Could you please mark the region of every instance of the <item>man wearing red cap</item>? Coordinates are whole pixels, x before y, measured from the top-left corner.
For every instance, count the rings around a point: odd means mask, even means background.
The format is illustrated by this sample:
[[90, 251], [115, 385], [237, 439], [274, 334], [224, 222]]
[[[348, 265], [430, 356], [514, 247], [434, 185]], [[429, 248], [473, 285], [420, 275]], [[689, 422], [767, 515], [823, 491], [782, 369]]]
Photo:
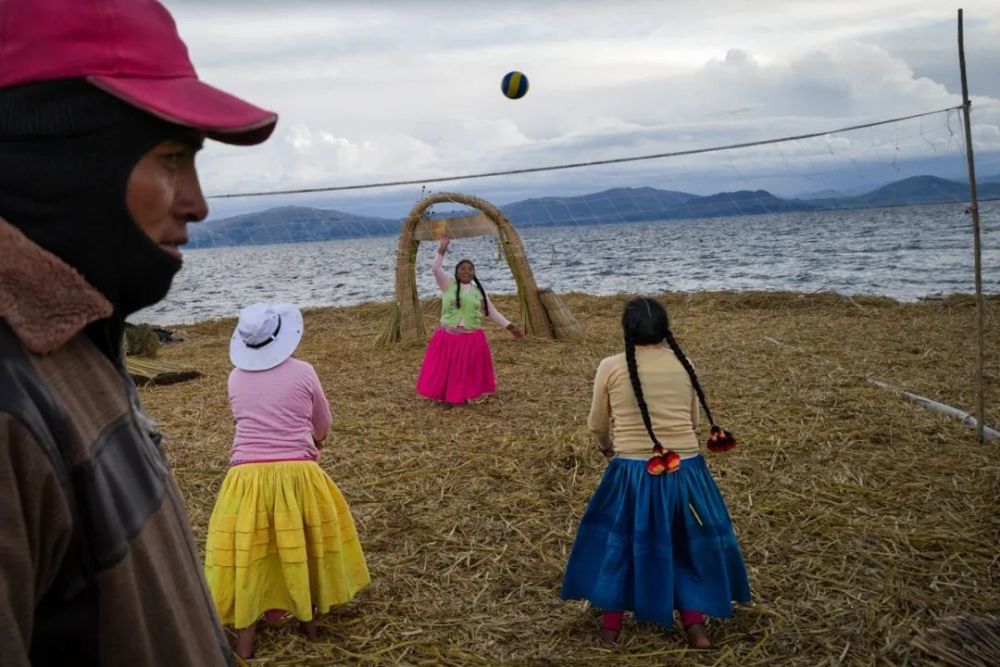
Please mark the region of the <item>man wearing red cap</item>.
[[226, 665], [232, 658], [206, 587], [181, 498], [170, 473], [157, 426], [144, 412], [122, 362], [124, 317], [163, 298], [182, 262], [179, 246], [187, 241], [186, 225], [208, 215], [193, 159], [205, 138], [249, 146], [267, 139], [277, 117], [199, 81], [169, 13], [154, 0], [0, 0], [0, 665]]

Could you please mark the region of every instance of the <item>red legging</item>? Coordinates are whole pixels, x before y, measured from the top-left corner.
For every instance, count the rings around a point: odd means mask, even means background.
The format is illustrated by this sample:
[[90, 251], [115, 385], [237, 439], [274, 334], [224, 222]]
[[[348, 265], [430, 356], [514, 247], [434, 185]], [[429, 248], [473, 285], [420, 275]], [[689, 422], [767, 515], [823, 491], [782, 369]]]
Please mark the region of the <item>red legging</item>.
[[[603, 616], [602, 627], [607, 630], [620, 631], [622, 627], [623, 615], [623, 611], [604, 611]], [[703, 624], [705, 619], [703, 615], [700, 611], [692, 610], [680, 610], [682, 627], [686, 628], [694, 624]]]

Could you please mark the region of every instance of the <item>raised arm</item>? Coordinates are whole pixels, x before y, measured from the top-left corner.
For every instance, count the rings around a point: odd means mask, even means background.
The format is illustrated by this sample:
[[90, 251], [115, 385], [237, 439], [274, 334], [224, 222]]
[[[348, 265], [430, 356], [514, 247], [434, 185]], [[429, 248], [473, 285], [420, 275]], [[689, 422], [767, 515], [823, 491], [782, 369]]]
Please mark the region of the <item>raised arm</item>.
[[446, 289], [450, 283], [451, 279], [442, 267], [445, 254], [451, 239], [441, 238], [432, 266], [432, 272], [439, 286], [442, 291]]

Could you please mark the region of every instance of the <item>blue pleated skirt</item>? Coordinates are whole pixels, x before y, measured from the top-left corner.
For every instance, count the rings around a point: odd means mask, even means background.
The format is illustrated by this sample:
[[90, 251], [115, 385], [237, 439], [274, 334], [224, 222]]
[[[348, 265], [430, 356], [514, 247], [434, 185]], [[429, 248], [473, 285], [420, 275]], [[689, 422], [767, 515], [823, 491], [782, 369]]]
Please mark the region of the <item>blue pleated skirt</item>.
[[684, 459], [678, 472], [654, 476], [646, 473], [644, 460], [612, 459], [583, 516], [567, 566], [562, 588], [562, 599], [584, 599], [600, 609], [612, 611], [633, 611], [637, 619], [672, 626], [674, 610], [695, 610], [714, 617], [730, 617], [734, 602], [750, 602], [749, 581], [726, 506], [717, 485], [701, 456]]

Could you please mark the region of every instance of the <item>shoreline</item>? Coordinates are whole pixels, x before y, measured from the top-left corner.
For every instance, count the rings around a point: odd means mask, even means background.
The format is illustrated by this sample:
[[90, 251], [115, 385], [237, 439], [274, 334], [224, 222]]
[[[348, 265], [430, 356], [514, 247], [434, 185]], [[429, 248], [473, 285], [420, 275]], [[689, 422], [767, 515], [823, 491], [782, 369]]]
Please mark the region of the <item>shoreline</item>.
[[[899, 213], [887, 208], [875, 217], [844, 214], [821, 226], [797, 217], [785, 221], [760, 215], [751, 220], [724, 218], [704, 227], [663, 222], [634, 225], [619, 223], [584, 227], [524, 229], [522, 237], [538, 285], [556, 292], [611, 295], [640, 289], [644, 292], [757, 291], [814, 293], [827, 291], [847, 295], [882, 295], [906, 301], [956, 292], [972, 292], [974, 281], [966, 222], [941, 210], [919, 207]], [[255, 300], [290, 301], [304, 307], [343, 306], [393, 300], [399, 238], [391, 237], [238, 247], [191, 255], [166, 299], [133, 319], [160, 324], [189, 323], [236, 314], [238, 307]], [[516, 282], [489, 236], [464, 240], [455, 252], [475, 262], [490, 294], [512, 293]], [[998, 238], [989, 225], [985, 224], [983, 266], [986, 291], [1000, 292], [1000, 254], [989, 250]], [[434, 250], [422, 242], [416, 258], [418, 293], [425, 298], [439, 295], [428, 269]]]
[[[845, 294], [829, 291], [749, 290], [697, 290], [693, 291], [666, 291], [643, 295], [664, 299], [683, 298], [689, 299], [704, 296], [746, 297], [756, 300], [763, 298], [774, 298], [778, 300], [785, 298], [837, 298], [846, 302], [857, 301], [887, 301], [897, 305], [932, 303], [945, 303], [974, 302], [975, 296], [972, 292], [933, 293], [911, 300], [898, 299], [888, 295], [860, 293]], [[211, 322], [235, 320], [239, 312], [234, 310], [233, 314], [188, 321], [182, 321], [137, 319], [134, 315], [128, 319], [131, 324], [163, 328], [183, 328]], [[343, 310], [357, 308], [388, 308], [394, 301], [388, 300], [341, 304], [304, 305], [296, 303], [304, 312], [329, 309]], [[596, 299], [619, 298], [638, 295], [640, 293], [629, 293], [595, 294], [571, 291], [556, 293], [562, 298], [591, 298]], [[510, 301], [513, 305], [516, 294], [490, 291], [491, 298], [495, 296], [499, 302]], [[1000, 291], [983, 293], [984, 300], [988, 303], [1000, 300]], [[428, 304], [440, 304], [439, 296], [420, 299], [426, 310]]]

